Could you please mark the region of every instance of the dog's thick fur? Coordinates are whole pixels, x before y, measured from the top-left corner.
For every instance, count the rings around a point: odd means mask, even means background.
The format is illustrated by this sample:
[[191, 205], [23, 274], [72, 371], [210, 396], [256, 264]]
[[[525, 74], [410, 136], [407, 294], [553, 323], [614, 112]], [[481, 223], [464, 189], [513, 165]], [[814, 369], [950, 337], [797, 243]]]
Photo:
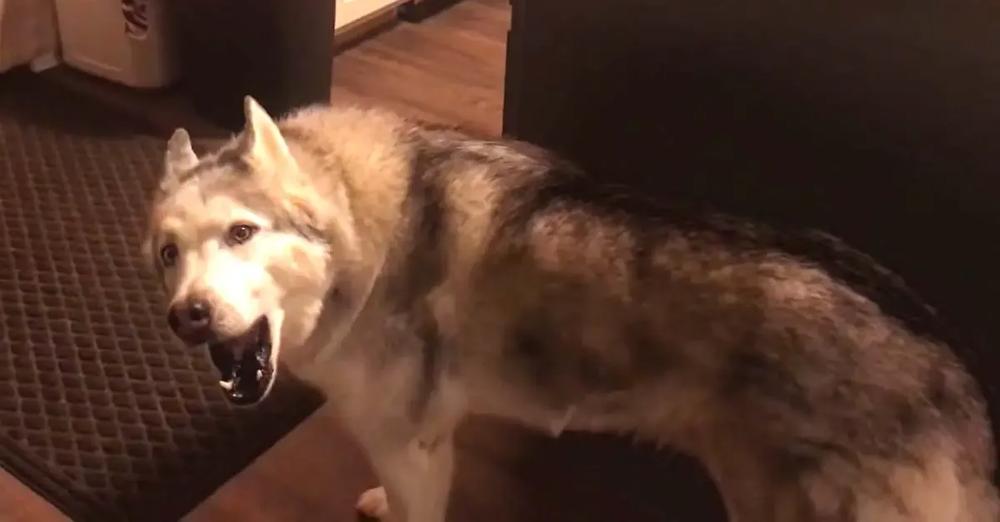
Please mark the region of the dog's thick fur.
[[[476, 139], [455, 130], [422, 125], [376, 109], [318, 107], [302, 110], [276, 123], [250, 98], [246, 99], [247, 129], [220, 150], [199, 160], [180, 130], [168, 145], [164, 180], [155, 198], [148, 248], [155, 264], [158, 247], [170, 240], [181, 250], [176, 267], [156, 266], [174, 302], [197, 290], [215, 305], [219, 335], [236, 335], [260, 315], [277, 322], [274, 357], [321, 351], [329, 356], [322, 366], [333, 404], [367, 450], [384, 487], [364, 493], [359, 508], [397, 521], [436, 522], [444, 519], [452, 472], [454, 427], [467, 414], [497, 415], [558, 434], [562, 429], [624, 432], [671, 445], [700, 459], [717, 482], [733, 521], [993, 522], [998, 519], [997, 491], [990, 478], [997, 461], [981, 391], [943, 343], [915, 332], [851, 286], [806, 259], [781, 250], [778, 235], [730, 219], [690, 219], [608, 195], [571, 166], [541, 150], [513, 141]], [[217, 238], [236, 220], [252, 221], [261, 231], [247, 244], [227, 245]]]

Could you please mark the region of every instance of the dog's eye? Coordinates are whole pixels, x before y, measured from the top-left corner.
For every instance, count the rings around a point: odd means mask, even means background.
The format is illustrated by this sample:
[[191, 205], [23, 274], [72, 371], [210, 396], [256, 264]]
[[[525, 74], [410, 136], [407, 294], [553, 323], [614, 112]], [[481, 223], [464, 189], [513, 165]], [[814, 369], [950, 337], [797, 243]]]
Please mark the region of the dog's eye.
[[241, 244], [251, 239], [258, 229], [256, 226], [245, 224], [238, 224], [232, 226], [229, 231], [229, 238], [232, 243], [237, 244]]
[[160, 258], [161, 262], [164, 267], [170, 267], [174, 265], [178, 256], [178, 249], [176, 245], [172, 244], [167, 244], [162, 247], [160, 251]]

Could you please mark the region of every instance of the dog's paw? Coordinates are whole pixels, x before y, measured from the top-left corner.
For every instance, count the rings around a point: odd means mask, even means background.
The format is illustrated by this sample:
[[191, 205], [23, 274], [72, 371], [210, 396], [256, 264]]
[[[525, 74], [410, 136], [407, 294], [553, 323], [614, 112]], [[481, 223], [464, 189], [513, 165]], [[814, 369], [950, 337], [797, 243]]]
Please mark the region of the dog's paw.
[[385, 521], [389, 520], [389, 507], [386, 493], [384, 487], [376, 487], [363, 492], [359, 497], [356, 506], [357, 511], [362, 515], [369, 518]]

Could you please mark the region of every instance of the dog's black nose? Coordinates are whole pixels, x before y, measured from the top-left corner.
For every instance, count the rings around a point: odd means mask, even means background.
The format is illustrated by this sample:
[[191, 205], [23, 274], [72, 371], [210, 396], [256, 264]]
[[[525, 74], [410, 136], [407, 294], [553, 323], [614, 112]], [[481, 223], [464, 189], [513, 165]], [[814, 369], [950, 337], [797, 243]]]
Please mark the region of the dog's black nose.
[[185, 342], [192, 345], [201, 344], [207, 341], [211, 334], [211, 328], [212, 318], [211, 307], [206, 300], [199, 298], [191, 298], [177, 303], [170, 307], [168, 314], [169, 325], [178, 337]]

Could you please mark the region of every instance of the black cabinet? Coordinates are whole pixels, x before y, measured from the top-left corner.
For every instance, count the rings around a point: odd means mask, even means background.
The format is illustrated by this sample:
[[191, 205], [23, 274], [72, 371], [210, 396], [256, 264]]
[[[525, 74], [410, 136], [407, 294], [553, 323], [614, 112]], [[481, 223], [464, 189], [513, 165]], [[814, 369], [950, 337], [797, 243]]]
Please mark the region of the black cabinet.
[[334, 42], [335, 2], [331, 0], [200, 0], [170, 3], [180, 52], [184, 89], [201, 115], [234, 132], [243, 127], [243, 96], [252, 95], [273, 116], [277, 117], [305, 105], [328, 102], [330, 98]]
[[769, 221], [824, 229], [847, 240], [901, 275], [961, 333], [960, 354], [986, 389], [996, 430], [1000, 422], [1000, 4], [974, 1], [846, 2], [766, 2], [654, 0], [513, 0], [504, 121], [505, 133], [558, 150], [603, 177], [657, 197], [711, 205], [722, 210]]

